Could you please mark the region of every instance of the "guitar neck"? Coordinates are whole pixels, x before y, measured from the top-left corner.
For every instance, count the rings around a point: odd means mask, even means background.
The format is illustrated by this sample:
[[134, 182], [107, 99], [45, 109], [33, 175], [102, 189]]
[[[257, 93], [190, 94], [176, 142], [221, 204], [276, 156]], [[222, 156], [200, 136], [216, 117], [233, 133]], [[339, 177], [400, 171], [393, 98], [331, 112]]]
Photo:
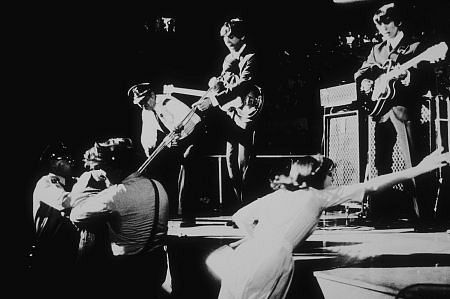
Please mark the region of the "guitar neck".
[[427, 60], [425, 53], [422, 53], [417, 56], [413, 58], [394, 69], [390, 72], [391, 77], [396, 77], [398, 76], [410, 68], [416, 66], [419, 62]]
[[194, 89], [184, 88], [176, 87], [169, 85], [164, 85], [164, 93], [175, 93], [188, 95], [201, 97], [205, 95], [206, 91]]
[[139, 168], [137, 171], [140, 174], [142, 174], [145, 169], [154, 159], [162, 150], [168, 146], [175, 136], [176, 135], [172, 132], [167, 135], [166, 136], [148, 158], [144, 162]]
[[424, 60], [424, 55], [421, 54], [417, 56], [401, 65], [399, 68], [400, 71], [403, 72], [410, 68], [415, 66], [420, 62]]

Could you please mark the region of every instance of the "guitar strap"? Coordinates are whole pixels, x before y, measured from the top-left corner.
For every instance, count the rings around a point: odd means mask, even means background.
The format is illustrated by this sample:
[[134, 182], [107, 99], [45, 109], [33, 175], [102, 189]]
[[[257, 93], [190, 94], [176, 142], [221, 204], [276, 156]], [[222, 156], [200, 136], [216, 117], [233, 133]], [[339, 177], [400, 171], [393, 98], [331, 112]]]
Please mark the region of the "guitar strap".
[[[406, 43], [407, 43], [410, 41], [407, 36], [404, 36], [396, 46], [396, 47], [390, 50], [388, 58], [394, 62], [395, 63], [397, 63], [400, 57], [402, 57], [405, 53], [408, 47]], [[387, 45], [390, 47], [391, 47], [389, 44]]]
[[392, 61], [393, 63], [397, 63], [397, 62], [399, 55], [396, 51], [396, 49], [395, 49], [389, 53], [388, 59]]
[[170, 131], [164, 124], [160, 118], [157, 112], [155, 111], [152, 112], [155, 114], [156, 121], [157, 119], [158, 124], [165, 135], [166, 134], [170, 133]]

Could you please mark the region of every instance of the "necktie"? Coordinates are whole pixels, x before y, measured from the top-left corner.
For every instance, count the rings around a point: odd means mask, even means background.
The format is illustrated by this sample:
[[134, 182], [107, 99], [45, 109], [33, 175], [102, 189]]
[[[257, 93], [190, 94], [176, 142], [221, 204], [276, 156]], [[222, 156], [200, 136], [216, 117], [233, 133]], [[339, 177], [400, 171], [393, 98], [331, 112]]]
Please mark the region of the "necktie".
[[165, 134], [171, 133], [170, 132], [170, 131], [164, 124], [160, 118], [160, 117], [156, 111], [154, 111], [156, 117], [156, 121], [157, 120], [160, 127]]

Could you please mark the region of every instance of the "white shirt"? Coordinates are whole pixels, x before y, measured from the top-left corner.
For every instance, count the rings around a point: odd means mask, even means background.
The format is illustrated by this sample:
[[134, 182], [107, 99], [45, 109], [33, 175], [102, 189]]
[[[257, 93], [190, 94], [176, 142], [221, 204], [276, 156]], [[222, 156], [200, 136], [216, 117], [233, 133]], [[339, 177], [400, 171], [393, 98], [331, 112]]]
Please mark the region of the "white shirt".
[[[157, 134], [158, 130], [164, 132], [164, 129], [168, 131], [173, 131], [183, 120], [191, 110], [191, 108], [173, 96], [165, 94], [158, 94], [156, 97], [156, 102], [154, 110], [155, 111], [143, 109], [142, 112], [142, 120], [141, 143], [148, 157], [149, 151], [155, 148], [157, 141]], [[188, 135], [195, 124], [201, 121], [198, 115], [194, 114], [185, 130], [181, 135], [180, 139], [182, 139]], [[158, 117], [160, 121], [165, 128], [162, 129], [157, 119]]]
[[142, 118], [141, 140], [141, 144], [147, 155], [149, 150], [155, 148], [157, 141], [157, 132], [162, 130], [157, 120], [154, 111], [150, 110], [143, 109], [141, 114]]
[[65, 180], [63, 178], [54, 174], [50, 173], [50, 174], [43, 176], [37, 183], [33, 193], [33, 219], [34, 219], [41, 202], [43, 202], [52, 207], [60, 211], [70, 206], [70, 198], [68, 197], [69, 193], [64, 188], [61, 181]]

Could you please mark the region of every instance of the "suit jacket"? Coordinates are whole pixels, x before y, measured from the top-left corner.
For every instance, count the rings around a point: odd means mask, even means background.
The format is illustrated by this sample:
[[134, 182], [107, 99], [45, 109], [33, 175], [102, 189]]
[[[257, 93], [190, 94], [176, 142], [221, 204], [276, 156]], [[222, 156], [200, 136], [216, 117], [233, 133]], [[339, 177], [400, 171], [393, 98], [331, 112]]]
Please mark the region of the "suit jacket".
[[237, 59], [230, 54], [226, 56], [223, 63], [221, 77], [224, 84], [223, 89], [216, 97], [217, 101], [222, 105], [234, 99], [239, 96], [244, 97], [252, 84], [256, 84], [257, 80], [258, 67], [257, 66], [257, 56], [254, 50], [247, 45], [245, 49]]

